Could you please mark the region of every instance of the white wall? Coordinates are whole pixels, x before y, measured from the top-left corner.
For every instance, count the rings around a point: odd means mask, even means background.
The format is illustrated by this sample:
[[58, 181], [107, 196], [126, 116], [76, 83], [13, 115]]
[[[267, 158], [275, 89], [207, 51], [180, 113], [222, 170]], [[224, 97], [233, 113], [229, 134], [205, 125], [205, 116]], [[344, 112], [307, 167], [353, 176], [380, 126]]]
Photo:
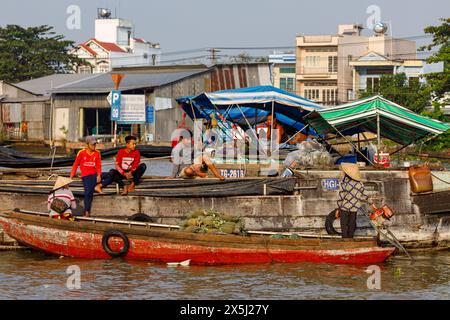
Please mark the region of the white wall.
[[120, 19], [95, 19], [95, 38], [100, 41], [105, 42], [117, 43], [118, 39], [118, 27], [130, 28], [132, 34], [133, 36], [134, 28], [132, 22], [126, 20]]

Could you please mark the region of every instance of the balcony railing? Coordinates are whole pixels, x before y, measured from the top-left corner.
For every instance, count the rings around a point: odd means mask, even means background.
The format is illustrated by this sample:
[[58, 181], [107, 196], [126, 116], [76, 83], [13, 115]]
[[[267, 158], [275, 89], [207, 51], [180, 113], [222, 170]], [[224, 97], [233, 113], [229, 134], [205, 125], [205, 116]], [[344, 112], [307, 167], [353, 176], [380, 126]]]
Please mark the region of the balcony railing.
[[330, 70], [327, 65], [324, 67], [301, 67], [299, 68], [300, 74], [323, 74], [332, 75], [337, 74], [337, 70], [335, 69], [334, 71], [330, 72]]

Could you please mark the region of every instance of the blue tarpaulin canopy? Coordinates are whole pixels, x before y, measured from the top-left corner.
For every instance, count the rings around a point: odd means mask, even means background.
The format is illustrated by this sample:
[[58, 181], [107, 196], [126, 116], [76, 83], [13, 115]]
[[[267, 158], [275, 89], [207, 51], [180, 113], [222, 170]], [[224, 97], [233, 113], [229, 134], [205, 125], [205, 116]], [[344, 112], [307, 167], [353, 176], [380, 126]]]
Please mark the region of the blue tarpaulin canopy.
[[258, 86], [231, 90], [218, 91], [210, 93], [203, 93], [197, 96], [182, 97], [177, 99], [183, 109], [192, 119], [201, 118], [209, 119], [211, 113], [219, 112], [224, 116], [226, 120], [236, 123], [244, 127], [252, 126], [265, 120], [272, 112], [272, 108], [277, 121], [298, 131], [303, 129], [305, 125], [303, 119], [305, 115], [312, 111], [322, 109], [321, 106], [309, 100], [304, 98], [272, 86]]

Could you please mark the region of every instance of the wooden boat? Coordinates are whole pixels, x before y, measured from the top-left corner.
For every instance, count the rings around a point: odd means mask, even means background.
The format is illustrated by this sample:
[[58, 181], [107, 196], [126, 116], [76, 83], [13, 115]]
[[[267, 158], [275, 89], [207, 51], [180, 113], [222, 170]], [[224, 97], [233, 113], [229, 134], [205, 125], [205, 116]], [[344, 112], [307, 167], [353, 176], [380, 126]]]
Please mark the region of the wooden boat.
[[80, 217], [73, 221], [51, 219], [45, 213], [28, 213], [17, 210], [0, 212], [0, 223], [7, 234], [21, 243], [33, 248], [52, 254], [78, 258], [99, 259], [109, 259], [116, 256], [122, 256], [126, 259], [155, 261], [168, 263], [189, 260], [191, 264], [208, 265], [282, 262], [282, 263], [307, 262], [341, 263], [350, 264], [371, 264], [384, 262], [394, 251], [393, 247], [378, 247], [375, 239], [306, 238], [292, 239], [277, 239], [262, 235], [242, 236], [234, 235], [201, 234], [179, 231], [177, 226], [155, 224], [151, 223]]

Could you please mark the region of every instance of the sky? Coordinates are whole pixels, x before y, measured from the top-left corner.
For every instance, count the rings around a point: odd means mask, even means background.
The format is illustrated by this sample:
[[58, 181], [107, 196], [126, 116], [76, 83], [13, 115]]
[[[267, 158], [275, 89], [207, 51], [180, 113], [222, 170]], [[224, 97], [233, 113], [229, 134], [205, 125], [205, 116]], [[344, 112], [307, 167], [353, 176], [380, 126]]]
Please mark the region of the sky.
[[[450, 0], [343, 0], [337, 1], [313, 0], [307, 1], [289, 0], [126, 0], [0, 0], [0, 25], [13, 24], [28, 26], [47, 24], [55, 27], [56, 32], [78, 43], [88, 40], [94, 35], [94, 21], [97, 15], [97, 8], [102, 7], [110, 8], [117, 16], [134, 22], [136, 31], [135, 36], [154, 42], [160, 43], [163, 53], [207, 47], [225, 47], [294, 46], [296, 34], [328, 34], [337, 33], [337, 26], [341, 23], [359, 23], [366, 25], [369, 18], [374, 15], [374, 11], [366, 12], [370, 6], [378, 8], [381, 20], [390, 22], [393, 35], [397, 37], [407, 37], [424, 35], [423, 29], [427, 26], [440, 24], [439, 18], [450, 17]], [[69, 29], [66, 24], [71, 15], [66, 12], [68, 8], [74, 5], [80, 9], [80, 29]], [[419, 38], [418, 42], [428, 40]], [[372, 33], [366, 29], [365, 34]]]

